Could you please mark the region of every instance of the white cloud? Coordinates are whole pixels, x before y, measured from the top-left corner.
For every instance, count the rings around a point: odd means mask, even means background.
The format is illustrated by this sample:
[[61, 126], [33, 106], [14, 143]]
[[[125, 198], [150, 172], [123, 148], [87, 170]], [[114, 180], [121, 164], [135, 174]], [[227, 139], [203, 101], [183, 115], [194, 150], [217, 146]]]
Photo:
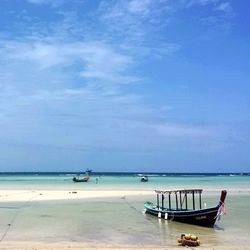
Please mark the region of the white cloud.
[[157, 124], [153, 126], [156, 131], [163, 136], [170, 137], [177, 137], [181, 138], [185, 137], [196, 138], [208, 137], [212, 135], [213, 134], [211, 130], [207, 128], [194, 126], [190, 126], [178, 124], [170, 123], [164, 123], [162, 124]]
[[27, 2], [33, 4], [38, 5], [40, 5], [44, 4], [49, 5], [53, 7], [57, 7], [62, 5], [67, 2], [65, 1], [67, 0], [27, 0]]
[[[192, 128], [179, 125], [166, 125], [165, 121], [161, 124], [154, 125], [155, 120], [162, 119], [169, 108], [163, 107], [153, 107], [144, 103], [142, 96], [127, 93], [122, 84], [137, 81], [139, 77], [130, 73], [132, 67], [138, 63], [138, 57], [143, 49], [148, 54], [170, 54], [179, 49], [178, 45], [164, 42], [158, 43], [156, 47], [147, 45], [147, 34], [151, 35], [152, 29], [156, 23], [160, 24], [160, 18], [156, 16], [167, 12], [167, 1], [139, 0], [105, 2], [97, 13], [101, 13], [101, 20], [105, 20], [108, 33], [114, 26], [123, 35], [134, 36], [138, 39], [136, 44], [127, 43], [126, 38], [122, 39], [122, 46], [114, 39], [100, 40], [95, 37], [87, 41], [74, 37], [69, 39], [68, 29], [65, 29], [65, 19], [68, 27], [72, 30], [72, 26], [78, 28], [75, 17], [71, 18], [64, 12], [64, 21], [49, 26], [56, 27], [54, 36], [42, 36], [44, 29], [30, 37], [23, 37], [17, 40], [0, 40], [0, 62], [3, 66], [0, 70], [1, 85], [6, 89], [2, 93], [1, 105], [4, 109], [4, 114], [15, 114], [15, 120], [19, 122], [28, 111], [31, 117], [22, 125], [27, 126], [31, 119], [42, 132], [46, 134], [53, 124], [64, 124], [61, 129], [53, 133], [60, 135], [66, 126], [71, 130], [78, 126], [88, 127], [88, 134], [95, 128], [95, 143], [102, 141], [104, 146], [108, 138], [117, 138], [116, 144], [125, 133], [127, 138], [123, 138], [124, 146], [128, 147], [125, 142], [126, 140], [131, 147], [135, 141], [142, 142], [149, 133], [156, 137], [171, 134], [175, 137], [180, 136], [191, 136]], [[50, 0], [29, 0], [35, 4], [50, 4]], [[65, 116], [58, 119], [57, 113], [74, 115], [74, 119]], [[80, 141], [75, 138], [81, 132], [77, 129], [73, 140]], [[6, 105], [11, 98], [13, 105]], [[53, 109], [56, 116], [49, 116]], [[40, 112], [35, 111], [40, 106]], [[40, 143], [44, 143], [44, 136]], [[11, 86], [8, 90], [5, 86]]]
[[26, 0], [30, 3], [35, 4], [43, 4], [49, 1], [47, 0]]
[[[43, 25], [30, 23], [30, 28], [36, 30], [29, 36], [25, 35], [12, 39], [1, 39], [0, 44], [0, 86], [1, 90], [0, 101], [1, 112], [0, 123], [1, 127], [0, 138], [21, 144], [75, 147], [84, 148], [98, 147], [109, 148], [119, 148], [127, 150], [160, 148], [171, 140], [183, 140], [188, 148], [191, 139], [198, 142], [200, 138], [209, 138], [210, 134], [209, 129], [195, 126], [166, 122], [166, 112], [170, 111], [167, 102], [163, 107], [146, 104], [142, 94], [133, 94], [126, 84], [139, 80], [141, 75], [135, 74], [134, 67], [153, 55], [168, 55], [180, 49], [179, 45], [167, 42], [160, 32], [156, 35], [168, 19], [168, 1], [162, 0], [135, 0], [127, 1], [120, 1], [104, 2], [93, 18], [100, 26], [98, 32], [92, 32], [96, 27], [94, 22], [82, 32], [82, 23], [78, 23], [76, 16], [71, 16], [66, 11], [62, 16], [63, 20], [51, 23], [43, 29]], [[54, 4], [48, 0], [28, 0], [34, 4]]]
[[186, 7], [190, 7], [194, 5], [199, 5], [204, 6], [208, 5], [215, 4], [219, 1], [221, 0], [181, 0], [181, 1]]
[[4, 60], [8, 60], [10, 61], [15, 60], [15, 62], [21, 62], [34, 63], [42, 69], [49, 68], [66, 62], [67, 58], [65, 54], [65, 51], [61, 48], [52, 44], [40, 42], [32, 41], [21, 42], [15, 41], [2, 41], [1, 52]]
[[150, 0], [131, 0], [133, 1], [129, 1], [127, 7], [129, 12], [137, 14], [146, 14], [150, 11], [150, 7], [152, 3], [152, 1]]
[[45, 71], [51, 68], [60, 69], [62, 72], [64, 68], [74, 67], [77, 62], [81, 67], [80, 69], [78, 65], [78, 74], [75, 70], [75, 76], [81, 76], [90, 79], [97, 79], [104, 82], [117, 83], [117, 84], [128, 83], [137, 79], [125, 73], [134, 60], [131, 57], [115, 50], [107, 44], [99, 42], [81, 42], [63, 43], [53, 42], [29, 41], [24, 42], [12, 41], [2, 41], [0, 44], [0, 55], [2, 56], [2, 60], [9, 64], [20, 64], [19, 67], [24, 63], [31, 65], [36, 66], [36, 71]]
[[[140, 0], [132, 0], [126, 1], [122, 0], [120, 1], [102, 1], [102, 2], [98, 11], [98, 16], [100, 16], [100, 20], [106, 24], [107, 31], [111, 32], [114, 37], [120, 38], [127, 43], [131, 42], [129, 43], [136, 45], [141, 45], [149, 39], [152, 40], [161, 29], [168, 23], [169, 18], [168, 14], [169, 14], [171, 8], [169, 3], [165, 0]], [[152, 36], [152, 32], [154, 32], [155, 36]], [[160, 44], [160, 38], [157, 43]]]
[[219, 4], [218, 4], [215, 9], [221, 11], [228, 13], [232, 12], [232, 7], [230, 3], [228, 2], [223, 2]]
[[112, 49], [106, 46], [95, 44], [85, 44], [84, 46], [85, 48], [81, 51], [83, 52], [81, 56], [82, 60], [84, 60], [86, 64], [85, 69], [81, 73], [82, 76], [88, 78], [94, 78], [107, 81], [113, 82], [124, 83], [128, 83], [137, 79], [131, 76], [126, 76], [122, 73], [134, 62], [130, 56], [113, 51]]
[[204, 12], [200, 12], [196, 14], [195, 18], [200, 20], [199, 24], [205, 25], [206, 27], [203, 37], [207, 38], [211, 36], [212, 33], [216, 31], [216, 32], [221, 31], [227, 33], [231, 32], [231, 30], [232, 24], [231, 19], [234, 15], [233, 14], [233, 9], [230, 3], [231, 2], [226, 2], [223, 0], [180, 0], [182, 4], [185, 8], [190, 8], [197, 7], [206, 9], [206, 11]]
[[191, 7], [195, 5], [199, 5], [204, 7], [209, 5], [212, 6], [213, 6], [213, 8], [212, 10], [218, 11], [218, 10], [223, 12], [230, 13], [234, 10], [233, 9], [230, 3], [231, 2], [225, 2], [222, 0], [182, 0], [182, 4], [183, 2], [186, 7]]

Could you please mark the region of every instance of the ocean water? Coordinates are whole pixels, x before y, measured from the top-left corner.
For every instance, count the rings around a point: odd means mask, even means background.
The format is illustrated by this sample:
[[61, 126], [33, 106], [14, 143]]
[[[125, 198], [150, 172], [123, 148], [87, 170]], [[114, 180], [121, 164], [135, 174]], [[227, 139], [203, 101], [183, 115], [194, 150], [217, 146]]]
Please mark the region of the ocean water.
[[[246, 246], [250, 245], [249, 233], [250, 203], [250, 176], [228, 175], [163, 176], [159, 175], [149, 176], [149, 183], [141, 183], [139, 178], [136, 174], [124, 175], [107, 175], [103, 174], [93, 175], [89, 183], [72, 183], [73, 174], [0, 174], [0, 191], [4, 189], [26, 189], [35, 190], [39, 189], [60, 190], [70, 190], [74, 189], [85, 190], [152, 190], [152, 195], [144, 195], [120, 197], [77, 200], [53, 201], [9, 202], [0, 203], [0, 236], [1, 242], [28, 241], [57, 242], [80, 242], [88, 245], [142, 246], [165, 246], [172, 247], [177, 246], [176, 240], [182, 232], [193, 233], [200, 237], [203, 246], [209, 247], [218, 246]], [[209, 228], [163, 220], [143, 213], [143, 204], [145, 200], [155, 201], [155, 196], [153, 190], [161, 188], [167, 189], [182, 188], [204, 188], [203, 204], [205, 201], [208, 206], [217, 205], [220, 195], [220, 189], [229, 189], [226, 201], [227, 213], [213, 228]], [[98, 177], [98, 184], [95, 183]]]
[[[74, 188], [83, 189], [90, 189], [97, 190], [95, 189], [108, 190], [118, 189], [131, 190], [137, 190], [172, 189], [187, 188], [202, 188], [208, 190], [220, 190], [224, 189], [248, 191], [250, 187], [250, 175], [242, 176], [238, 174], [156, 174], [149, 174], [149, 182], [145, 183], [140, 182], [140, 176], [136, 173], [108, 173], [110, 174], [103, 173], [99, 173], [91, 175], [91, 180], [83, 185], [79, 183], [73, 183], [72, 178], [77, 175], [70, 173], [0, 173], [0, 188], [3, 189], [53, 189], [66, 190]], [[96, 179], [98, 179], [98, 183], [96, 183]]]

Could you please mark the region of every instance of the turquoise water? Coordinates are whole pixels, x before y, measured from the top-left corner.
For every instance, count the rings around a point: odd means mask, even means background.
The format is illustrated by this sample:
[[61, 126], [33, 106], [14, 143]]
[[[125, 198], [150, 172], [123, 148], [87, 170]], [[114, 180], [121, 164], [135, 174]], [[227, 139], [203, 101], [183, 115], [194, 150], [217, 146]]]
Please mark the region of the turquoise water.
[[[32, 188], [41, 189], [69, 189], [76, 187], [80, 189], [100, 189], [109, 190], [114, 188], [118, 189], [135, 190], [143, 190], [164, 189], [168, 188], [171, 189], [175, 188], [179, 189], [180, 185], [184, 188], [201, 188], [209, 190], [214, 189], [218, 190], [222, 189], [243, 190], [250, 190], [250, 176], [241, 176], [237, 175], [231, 176], [205, 176], [207, 175], [199, 176], [149, 176], [149, 183], [141, 183], [139, 175], [132, 174], [128, 176], [116, 175], [118, 176], [106, 175], [93, 175], [88, 183], [73, 183], [72, 178], [76, 175], [70, 174], [46, 175], [24, 175], [26, 174], [19, 175], [15, 174], [13, 175], [0, 175], [0, 188], [5, 189], [34, 189]], [[96, 179], [98, 179], [98, 183], [96, 183]]]
[[[0, 235], [2, 242], [29, 241], [56, 242], [78, 242], [92, 245], [139, 246], [164, 246], [173, 247], [177, 246], [176, 240], [182, 232], [190, 232], [198, 235], [205, 247], [221, 246], [234, 246], [243, 245], [248, 246], [250, 242], [249, 236], [250, 200], [250, 176], [149, 176], [149, 183], [141, 183], [138, 175], [121, 176], [101, 175], [91, 176], [91, 181], [87, 183], [73, 183], [71, 178], [75, 175], [60, 175], [0, 175], [0, 189], [29, 189], [70, 190], [74, 189], [85, 190], [152, 190], [152, 195], [143, 195], [120, 197], [77, 200], [53, 201], [5, 202], [0, 202]], [[162, 220], [147, 214], [143, 214], [143, 204], [145, 200], [155, 201], [154, 189], [161, 188], [165, 189], [182, 188], [194, 188], [198, 187], [204, 189], [203, 201], [209, 206], [217, 205], [221, 189], [228, 189], [228, 195], [226, 199], [227, 213], [213, 228], [208, 228], [175, 222]], [[209, 193], [209, 189], [215, 191]], [[95, 182], [98, 177], [98, 183]]]

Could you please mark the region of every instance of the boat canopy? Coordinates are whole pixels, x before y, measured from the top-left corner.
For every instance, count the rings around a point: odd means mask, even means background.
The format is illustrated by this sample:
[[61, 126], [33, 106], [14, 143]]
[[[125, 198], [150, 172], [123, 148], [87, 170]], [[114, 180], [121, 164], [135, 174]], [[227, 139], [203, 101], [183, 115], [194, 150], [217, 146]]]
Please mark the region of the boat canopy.
[[[171, 195], [172, 193], [175, 197], [175, 209], [178, 210], [188, 210], [188, 205], [187, 196], [188, 194], [192, 194], [192, 209], [195, 210], [195, 194], [198, 194], [199, 198], [199, 206], [200, 210], [202, 208], [201, 203], [201, 194], [203, 190], [201, 189], [185, 189], [181, 190], [169, 190], [171, 191], [163, 190], [155, 190], [155, 191], [157, 195], [157, 208], [165, 209], [164, 203], [165, 197], [166, 194], [168, 197], [168, 209], [171, 210], [172, 210], [172, 206]], [[161, 206], [160, 203], [160, 196], [161, 198]]]
[[175, 194], [179, 193], [184, 194], [190, 194], [197, 193], [201, 194], [203, 190], [201, 189], [185, 189], [181, 190], [156, 190], [154, 191], [158, 194], [173, 194], [171, 193]]

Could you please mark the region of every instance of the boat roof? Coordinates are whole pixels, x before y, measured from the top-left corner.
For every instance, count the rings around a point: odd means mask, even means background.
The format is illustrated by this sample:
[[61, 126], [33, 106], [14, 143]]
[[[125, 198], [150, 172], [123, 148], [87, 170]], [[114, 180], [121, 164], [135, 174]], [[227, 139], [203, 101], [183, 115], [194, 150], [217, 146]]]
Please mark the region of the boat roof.
[[156, 190], [154, 191], [158, 194], [167, 194], [176, 193], [174, 194], [179, 193], [187, 194], [190, 193], [202, 193], [203, 190], [201, 189], [183, 189], [181, 190]]

